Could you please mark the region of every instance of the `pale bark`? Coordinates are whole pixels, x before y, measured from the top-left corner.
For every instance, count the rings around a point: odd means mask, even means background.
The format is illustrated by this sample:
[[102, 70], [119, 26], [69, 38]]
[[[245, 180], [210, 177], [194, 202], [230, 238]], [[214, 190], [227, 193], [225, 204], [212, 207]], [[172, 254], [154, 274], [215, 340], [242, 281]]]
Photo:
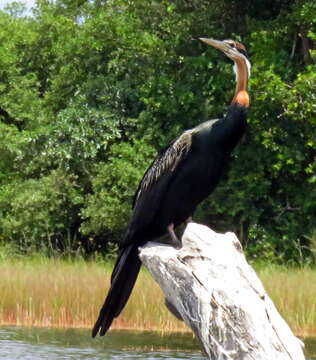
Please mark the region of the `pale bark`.
[[182, 238], [182, 248], [178, 250], [170, 246], [151, 242], [140, 249], [140, 258], [164, 292], [169, 309], [176, 315], [182, 318], [199, 339], [208, 358], [214, 360], [301, 360], [305, 359], [302, 349], [302, 342], [294, 336], [289, 327], [279, 314], [256, 274], [246, 260], [240, 243], [234, 233], [219, 234], [202, 225], [191, 223], [187, 226]]

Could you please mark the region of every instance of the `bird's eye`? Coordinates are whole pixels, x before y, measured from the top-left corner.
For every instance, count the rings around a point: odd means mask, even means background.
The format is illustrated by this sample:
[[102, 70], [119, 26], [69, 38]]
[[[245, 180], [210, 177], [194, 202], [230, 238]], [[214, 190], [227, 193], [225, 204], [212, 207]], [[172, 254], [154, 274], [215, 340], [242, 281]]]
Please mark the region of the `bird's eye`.
[[235, 42], [231, 41], [227, 40], [229, 41], [225, 41], [227, 45], [228, 44], [231, 48], [236, 48], [236, 46]]

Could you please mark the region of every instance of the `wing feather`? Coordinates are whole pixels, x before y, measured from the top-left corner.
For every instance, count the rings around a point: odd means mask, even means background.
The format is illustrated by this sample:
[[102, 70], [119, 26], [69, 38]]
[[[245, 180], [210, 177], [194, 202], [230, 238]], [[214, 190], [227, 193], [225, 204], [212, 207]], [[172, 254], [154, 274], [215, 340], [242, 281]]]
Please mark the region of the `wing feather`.
[[170, 184], [175, 178], [180, 170], [189, 160], [188, 153], [195, 153], [194, 146], [194, 137], [200, 133], [208, 130], [219, 120], [215, 119], [201, 124], [194, 128], [184, 132], [164, 149], [160, 153], [145, 173], [134, 196], [133, 205], [133, 212], [123, 241], [121, 246], [125, 246], [139, 238], [139, 236], [150, 230], [150, 225], [155, 218], [158, 211]]
[[187, 130], [179, 137], [167, 146], [159, 155], [153, 162], [146, 172], [135, 194], [133, 202], [133, 209], [135, 206], [137, 201], [141, 198], [144, 193], [148, 192], [157, 181], [161, 178], [168, 173], [172, 173], [176, 169], [178, 165], [186, 156], [190, 149], [192, 140], [192, 130]]

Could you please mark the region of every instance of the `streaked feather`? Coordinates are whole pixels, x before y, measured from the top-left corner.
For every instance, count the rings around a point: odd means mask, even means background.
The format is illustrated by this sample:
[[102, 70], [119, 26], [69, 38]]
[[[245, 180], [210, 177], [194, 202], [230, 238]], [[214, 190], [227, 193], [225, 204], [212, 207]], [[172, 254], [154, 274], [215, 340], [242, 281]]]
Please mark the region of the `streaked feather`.
[[153, 163], [147, 171], [144, 176], [135, 195], [134, 201], [134, 205], [139, 198], [143, 192], [147, 191], [159, 178], [167, 172], [173, 172], [176, 168], [179, 163], [186, 155], [190, 149], [192, 140], [193, 129], [186, 131], [178, 138], [173, 142], [155, 159]]

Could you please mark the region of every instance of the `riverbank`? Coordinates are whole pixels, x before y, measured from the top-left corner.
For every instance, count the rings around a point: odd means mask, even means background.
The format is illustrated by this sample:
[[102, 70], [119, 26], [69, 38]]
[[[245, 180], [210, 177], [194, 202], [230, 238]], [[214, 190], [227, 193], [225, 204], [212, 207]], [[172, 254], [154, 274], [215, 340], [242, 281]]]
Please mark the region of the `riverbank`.
[[[101, 260], [88, 262], [81, 259], [73, 261], [47, 258], [39, 256], [22, 258], [0, 258], [0, 325], [36, 326], [78, 328], [91, 327], [95, 321], [104, 299], [109, 281], [112, 265]], [[304, 336], [316, 335], [316, 269], [308, 268], [291, 268], [268, 265], [257, 269], [258, 274], [262, 280], [267, 291], [282, 315], [297, 335]], [[184, 324], [173, 317], [164, 306], [164, 298], [158, 286], [151, 278], [147, 271], [143, 268], [128, 305], [122, 314], [113, 324], [113, 329], [150, 330], [155, 330], [163, 332], [184, 332], [189, 330]]]

